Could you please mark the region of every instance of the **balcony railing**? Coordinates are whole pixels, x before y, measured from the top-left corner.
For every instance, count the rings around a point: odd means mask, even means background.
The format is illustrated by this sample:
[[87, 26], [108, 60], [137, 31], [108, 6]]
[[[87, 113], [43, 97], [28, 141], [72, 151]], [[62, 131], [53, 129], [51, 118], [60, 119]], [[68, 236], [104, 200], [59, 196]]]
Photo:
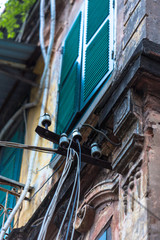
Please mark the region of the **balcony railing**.
[[[0, 198], [0, 225], [2, 229], [6, 221], [13, 209], [13, 203], [11, 208], [10, 204], [9, 199], [10, 196], [14, 196], [16, 200], [19, 198], [23, 190], [25, 185], [14, 180], [4, 177], [0, 175], [0, 194], [2, 191], [5, 195], [5, 201], [3, 197], [3, 205]], [[8, 235], [12, 230], [14, 227], [18, 227], [20, 213], [22, 209], [22, 204], [18, 211], [16, 217], [16, 222], [12, 223], [9, 227], [5, 235], [5, 239], [7, 239]], [[30, 187], [28, 191], [29, 191], [29, 194], [33, 189], [33, 187]], [[25, 200], [29, 201], [29, 197], [25, 197], [24, 201]], [[5, 187], [2, 187], [3, 186]]]

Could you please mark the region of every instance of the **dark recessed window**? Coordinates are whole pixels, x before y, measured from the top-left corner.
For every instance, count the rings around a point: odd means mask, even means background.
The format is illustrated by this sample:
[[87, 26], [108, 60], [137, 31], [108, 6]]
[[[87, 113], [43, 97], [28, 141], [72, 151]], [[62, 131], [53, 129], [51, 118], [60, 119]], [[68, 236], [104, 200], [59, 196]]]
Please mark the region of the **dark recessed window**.
[[112, 240], [111, 231], [111, 227], [110, 227], [101, 235], [102, 236], [97, 239], [98, 240]]

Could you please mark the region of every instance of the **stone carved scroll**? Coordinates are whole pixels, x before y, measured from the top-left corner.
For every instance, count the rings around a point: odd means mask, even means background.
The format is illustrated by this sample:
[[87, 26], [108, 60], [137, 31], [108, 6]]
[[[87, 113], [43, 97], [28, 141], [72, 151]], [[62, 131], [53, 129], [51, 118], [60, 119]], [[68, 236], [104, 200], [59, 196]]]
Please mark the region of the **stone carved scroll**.
[[74, 227], [75, 227], [75, 229], [79, 232], [87, 232], [90, 228], [92, 225], [94, 220], [95, 214], [95, 209], [89, 205], [87, 204], [85, 204], [80, 210], [78, 214], [77, 215], [77, 220]]
[[78, 211], [75, 226], [74, 226], [77, 231], [81, 233], [87, 232], [91, 227], [94, 221], [94, 218], [96, 213], [96, 209], [100, 207], [101, 205], [105, 204], [105, 206], [109, 206], [113, 203], [112, 202], [117, 200], [117, 193], [118, 179], [118, 175], [116, 175], [113, 179], [109, 179], [99, 183], [90, 190], [85, 196], [85, 198], [80, 207]]

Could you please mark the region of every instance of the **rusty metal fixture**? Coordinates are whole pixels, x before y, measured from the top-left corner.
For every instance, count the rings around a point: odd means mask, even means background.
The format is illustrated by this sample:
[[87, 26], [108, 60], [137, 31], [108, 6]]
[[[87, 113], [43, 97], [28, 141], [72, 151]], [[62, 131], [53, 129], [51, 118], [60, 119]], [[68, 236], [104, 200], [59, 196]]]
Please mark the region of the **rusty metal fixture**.
[[16, 193], [18, 193], [18, 189], [15, 187], [14, 187], [10, 190]]
[[5, 208], [1, 203], [0, 206], [0, 210], [1, 214], [0, 212], [0, 217], [4, 214], [4, 210]]
[[42, 117], [41, 125], [42, 124], [47, 130], [48, 128], [51, 124], [51, 118], [49, 114], [47, 113], [45, 113]]
[[82, 209], [80, 209], [79, 213], [78, 211], [76, 222], [74, 227], [76, 231], [81, 232], [79, 233], [84, 233], [88, 231], [91, 227], [93, 223], [95, 215], [95, 209], [89, 205], [87, 204], [85, 205], [84, 205]]
[[[24, 188], [22, 184], [18, 183], [16, 185], [16, 181], [12, 180], [9, 179], [1, 176], [1, 182], [5, 182], [5, 185], [11, 186], [15, 186], [10, 190], [9, 190], [5, 188], [0, 187], [0, 191], [4, 192], [6, 194], [5, 198], [5, 202], [4, 205], [0, 204], [0, 216], [2, 219], [2, 229], [5, 223], [7, 217], [8, 218], [11, 213], [14, 210], [8, 206], [9, 204], [9, 195], [15, 196], [17, 197], [15, 198], [20, 197], [20, 196], [18, 192], [18, 191], [22, 191], [23, 187]], [[21, 208], [19, 208], [18, 211], [17, 220], [16, 222], [20, 221], [19, 220], [19, 219]], [[12, 230], [11, 226], [10, 225], [10, 230]], [[27, 198], [24, 199], [27, 200]], [[6, 236], [5, 239], [7, 239]], [[20, 186], [17, 185], [19, 184]], [[18, 228], [18, 225], [17, 226]]]
[[7, 208], [8, 215], [9, 214], [11, 213], [13, 209], [11, 208]]
[[[102, 155], [100, 159], [97, 159], [90, 156], [90, 148], [87, 147], [82, 145], [81, 148], [81, 152], [82, 162], [85, 162], [96, 166], [100, 166], [107, 169], [112, 170], [112, 168], [111, 163], [107, 161], [108, 159], [108, 157], [104, 155]], [[59, 135], [55, 133], [45, 129], [45, 128], [38, 126], [37, 127], [35, 131], [37, 132], [39, 136], [44, 138], [56, 144], [59, 144], [59, 141], [60, 135]], [[67, 150], [65, 149], [59, 149], [61, 148], [52, 150], [52, 152], [56, 153], [63, 156], [67, 156]], [[72, 141], [71, 146], [71, 148], [75, 149], [78, 153], [79, 151], [79, 150], [76, 142], [74, 141]], [[80, 139], [82, 138], [80, 133], [78, 134], [74, 134], [78, 131], [76, 130], [73, 135], [75, 136], [76, 135], [78, 139]], [[76, 141], [76, 136], [75, 139]]]
[[66, 133], [62, 133], [60, 137], [59, 144], [59, 146], [63, 148], [67, 148], [69, 145], [69, 140]]
[[97, 143], [92, 143], [91, 146], [91, 156], [95, 158], [100, 158], [101, 156], [101, 151]]

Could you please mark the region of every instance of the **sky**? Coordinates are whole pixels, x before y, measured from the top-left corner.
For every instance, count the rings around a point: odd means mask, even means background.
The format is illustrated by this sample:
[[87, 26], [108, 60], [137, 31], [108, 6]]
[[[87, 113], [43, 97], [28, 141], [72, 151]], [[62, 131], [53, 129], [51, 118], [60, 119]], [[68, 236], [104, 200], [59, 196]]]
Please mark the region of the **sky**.
[[6, 4], [7, 0], [0, 0], [0, 16], [3, 11], [5, 7], [5, 2]]

